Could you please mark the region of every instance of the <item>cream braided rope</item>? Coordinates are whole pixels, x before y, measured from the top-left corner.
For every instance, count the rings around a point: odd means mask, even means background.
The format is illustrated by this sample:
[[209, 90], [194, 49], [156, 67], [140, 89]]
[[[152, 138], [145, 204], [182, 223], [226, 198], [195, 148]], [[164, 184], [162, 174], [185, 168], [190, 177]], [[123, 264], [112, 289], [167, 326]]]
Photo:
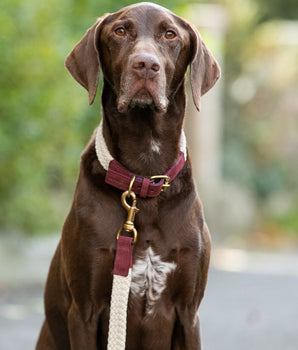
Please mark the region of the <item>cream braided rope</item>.
[[108, 149], [104, 138], [103, 133], [102, 121], [101, 121], [98, 127], [96, 132], [95, 147], [96, 152], [97, 156], [98, 159], [103, 168], [107, 171], [109, 166], [110, 161], [114, 159], [110, 153]]
[[127, 277], [120, 276], [114, 274], [113, 279], [112, 294], [111, 298], [110, 313], [109, 327], [108, 342], [108, 350], [125, 350], [126, 336], [127, 312], [128, 299], [131, 281], [131, 269], [130, 269]]

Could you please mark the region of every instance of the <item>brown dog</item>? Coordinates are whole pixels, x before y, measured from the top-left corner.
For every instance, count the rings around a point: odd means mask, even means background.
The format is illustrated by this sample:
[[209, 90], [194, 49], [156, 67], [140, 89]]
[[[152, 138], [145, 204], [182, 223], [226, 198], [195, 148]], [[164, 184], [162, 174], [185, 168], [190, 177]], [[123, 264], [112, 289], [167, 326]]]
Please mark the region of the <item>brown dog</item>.
[[[101, 17], [87, 32], [66, 59], [66, 66], [74, 78], [88, 90], [90, 104], [94, 101], [101, 67], [104, 79], [102, 98], [103, 116], [101, 141], [111, 157], [119, 162], [120, 176], [126, 167], [129, 174], [140, 174], [131, 189], [138, 194], [137, 205], [140, 210], [135, 219], [138, 236], [134, 245], [132, 281], [128, 305], [126, 350], [140, 350], [201, 349], [198, 313], [198, 308], [203, 297], [207, 279], [210, 251], [210, 238], [192, 176], [189, 156], [184, 164], [182, 127], [185, 107], [184, 83], [186, 70], [190, 64], [190, 79], [194, 103], [199, 110], [200, 97], [212, 87], [220, 76], [219, 67], [193, 26], [164, 8], [150, 3], [141, 3]], [[87, 350], [106, 349], [109, 317], [113, 267], [117, 242], [116, 235], [127, 217], [120, 201], [122, 192], [117, 185], [117, 171], [110, 173], [116, 177], [108, 182], [105, 161], [101, 155], [105, 150], [95, 149], [95, 134], [82, 155], [80, 173], [72, 207], [63, 228], [62, 237], [51, 264], [45, 292], [45, 308], [46, 316], [37, 345], [38, 350], [57, 349]], [[166, 173], [171, 174], [169, 181], [159, 178], [157, 182], [149, 177]], [[160, 183], [165, 189], [160, 195]], [[171, 168], [177, 170], [173, 176]]]

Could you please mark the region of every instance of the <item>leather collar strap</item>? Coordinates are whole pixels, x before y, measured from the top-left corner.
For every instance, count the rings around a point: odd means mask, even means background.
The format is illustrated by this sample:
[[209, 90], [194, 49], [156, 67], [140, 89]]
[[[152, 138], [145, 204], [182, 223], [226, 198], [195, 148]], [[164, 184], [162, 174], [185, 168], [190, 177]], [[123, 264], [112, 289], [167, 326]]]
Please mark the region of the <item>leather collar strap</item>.
[[[138, 195], [143, 198], [150, 197], [154, 197], [158, 196], [161, 192], [165, 184], [165, 179], [157, 176], [156, 180], [147, 177], [136, 175], [132, 188], [132, 191]], [[105, 181], [106, 183], [124, 191], [128, 189], [130, 185], [132, 179], [135, 174], [131, 173], [115, 160], [110, 162], [108, 170], [106, 174]], [[164, 174], [169, 177], [168, 183], [172, 182], [183, 167], [185, 163], [184, 155], [181, 151], [178, 161]], [[159, 179], [159, 181], [155, 181]]]
[[[119, 189], [124, 191], [128, 189], [134, 176], [136, 176], [131, 189], [133, 192], [143, 198], [150, 197], [155, 197], [160, 194], [164, 187], [168, 187], [167, 184], [171, 183], [182, 169], [184, 166], [186, 158], [186, 145], [184, 133], [181, 135], [180, 146], [181, 151], [178, 159], [174, 165], [163, 175], [159, 176], [155, 176], [155, 179], [149, 176], [143, 176], [132, 173], [122, 166], [117, 160], [113, 159], [108, 150], [103, 137], [102, 130], [102, 122], [97, 130], [96, 141], [96, 152], [99, 160], [102, 165], [107, 171], [105, 179], [106, 183]], [[168, 176], [168, 182], [166, 179]]]

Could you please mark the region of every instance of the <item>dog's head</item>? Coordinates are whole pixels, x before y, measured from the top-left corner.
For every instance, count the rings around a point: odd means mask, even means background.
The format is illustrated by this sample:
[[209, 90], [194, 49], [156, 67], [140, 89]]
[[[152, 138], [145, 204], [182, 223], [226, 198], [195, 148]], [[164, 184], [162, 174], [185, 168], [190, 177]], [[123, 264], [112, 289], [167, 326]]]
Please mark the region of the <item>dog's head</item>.
[[71, 74], [89, 93], [89, 104], [93, 103], [97, 88], [100, 69], [102, 69], [105, 81], [110, 85], [117, 97], [117, 108], [119, 112], [124, 113], [130, 108], [137, 107], [153, 107], [162, 112], [166, 112], [169, 102], [174, 96], [183, 82], [188, 65], [190, 65], [190, 80], [194, 103], [199, 111], [200, 107], [200, 97], [214, 85], [220, 76], [220, 70], [216, 61], [203, 42], [196, 28], [186, 21], [164, 8], [150, 3], [140, 3], [125, 8], [116, 13], [103, 16], [91, 27], [66, 58], [66, 66]]

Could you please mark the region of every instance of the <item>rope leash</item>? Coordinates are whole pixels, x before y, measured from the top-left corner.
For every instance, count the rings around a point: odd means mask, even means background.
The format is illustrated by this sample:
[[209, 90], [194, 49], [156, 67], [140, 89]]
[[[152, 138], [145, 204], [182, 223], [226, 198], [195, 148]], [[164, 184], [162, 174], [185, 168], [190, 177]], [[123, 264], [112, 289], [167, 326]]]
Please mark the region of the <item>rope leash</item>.
[[[127, 220], [117, 233], [117, 247], [114, 265], [112, 291], [110, 309], [110, 314], [108, 340], [108, 350], [125, 350], [127, 319], [127, 309], [131, 280], [133, 245], [136, 241], [137, 237], [137, 231], [134, 226], [135, 215], [139, 210], [136, 206], [136, 195], [131, 190], [135, 177], [133, 177], [128, 190], [123, 193], [121, 197], [122, 206], [127, 210]], [[133, 237], [128, 237], [120, 234], [124, 231], [127, 235], [132, 233]], [[133, 201], [131, 206], [127, 202], [127, 198], [129, 198], [131, 197]]]
[[108, 339], [108, 350], [125, 350], [126, 336], [127, 310], [128, 300], [131, 282], [131, 269], [130, 267], [127, 277], [115, 274], [113, 276], [113, 282], [111, 299], [110, 312], [109, 328]]

